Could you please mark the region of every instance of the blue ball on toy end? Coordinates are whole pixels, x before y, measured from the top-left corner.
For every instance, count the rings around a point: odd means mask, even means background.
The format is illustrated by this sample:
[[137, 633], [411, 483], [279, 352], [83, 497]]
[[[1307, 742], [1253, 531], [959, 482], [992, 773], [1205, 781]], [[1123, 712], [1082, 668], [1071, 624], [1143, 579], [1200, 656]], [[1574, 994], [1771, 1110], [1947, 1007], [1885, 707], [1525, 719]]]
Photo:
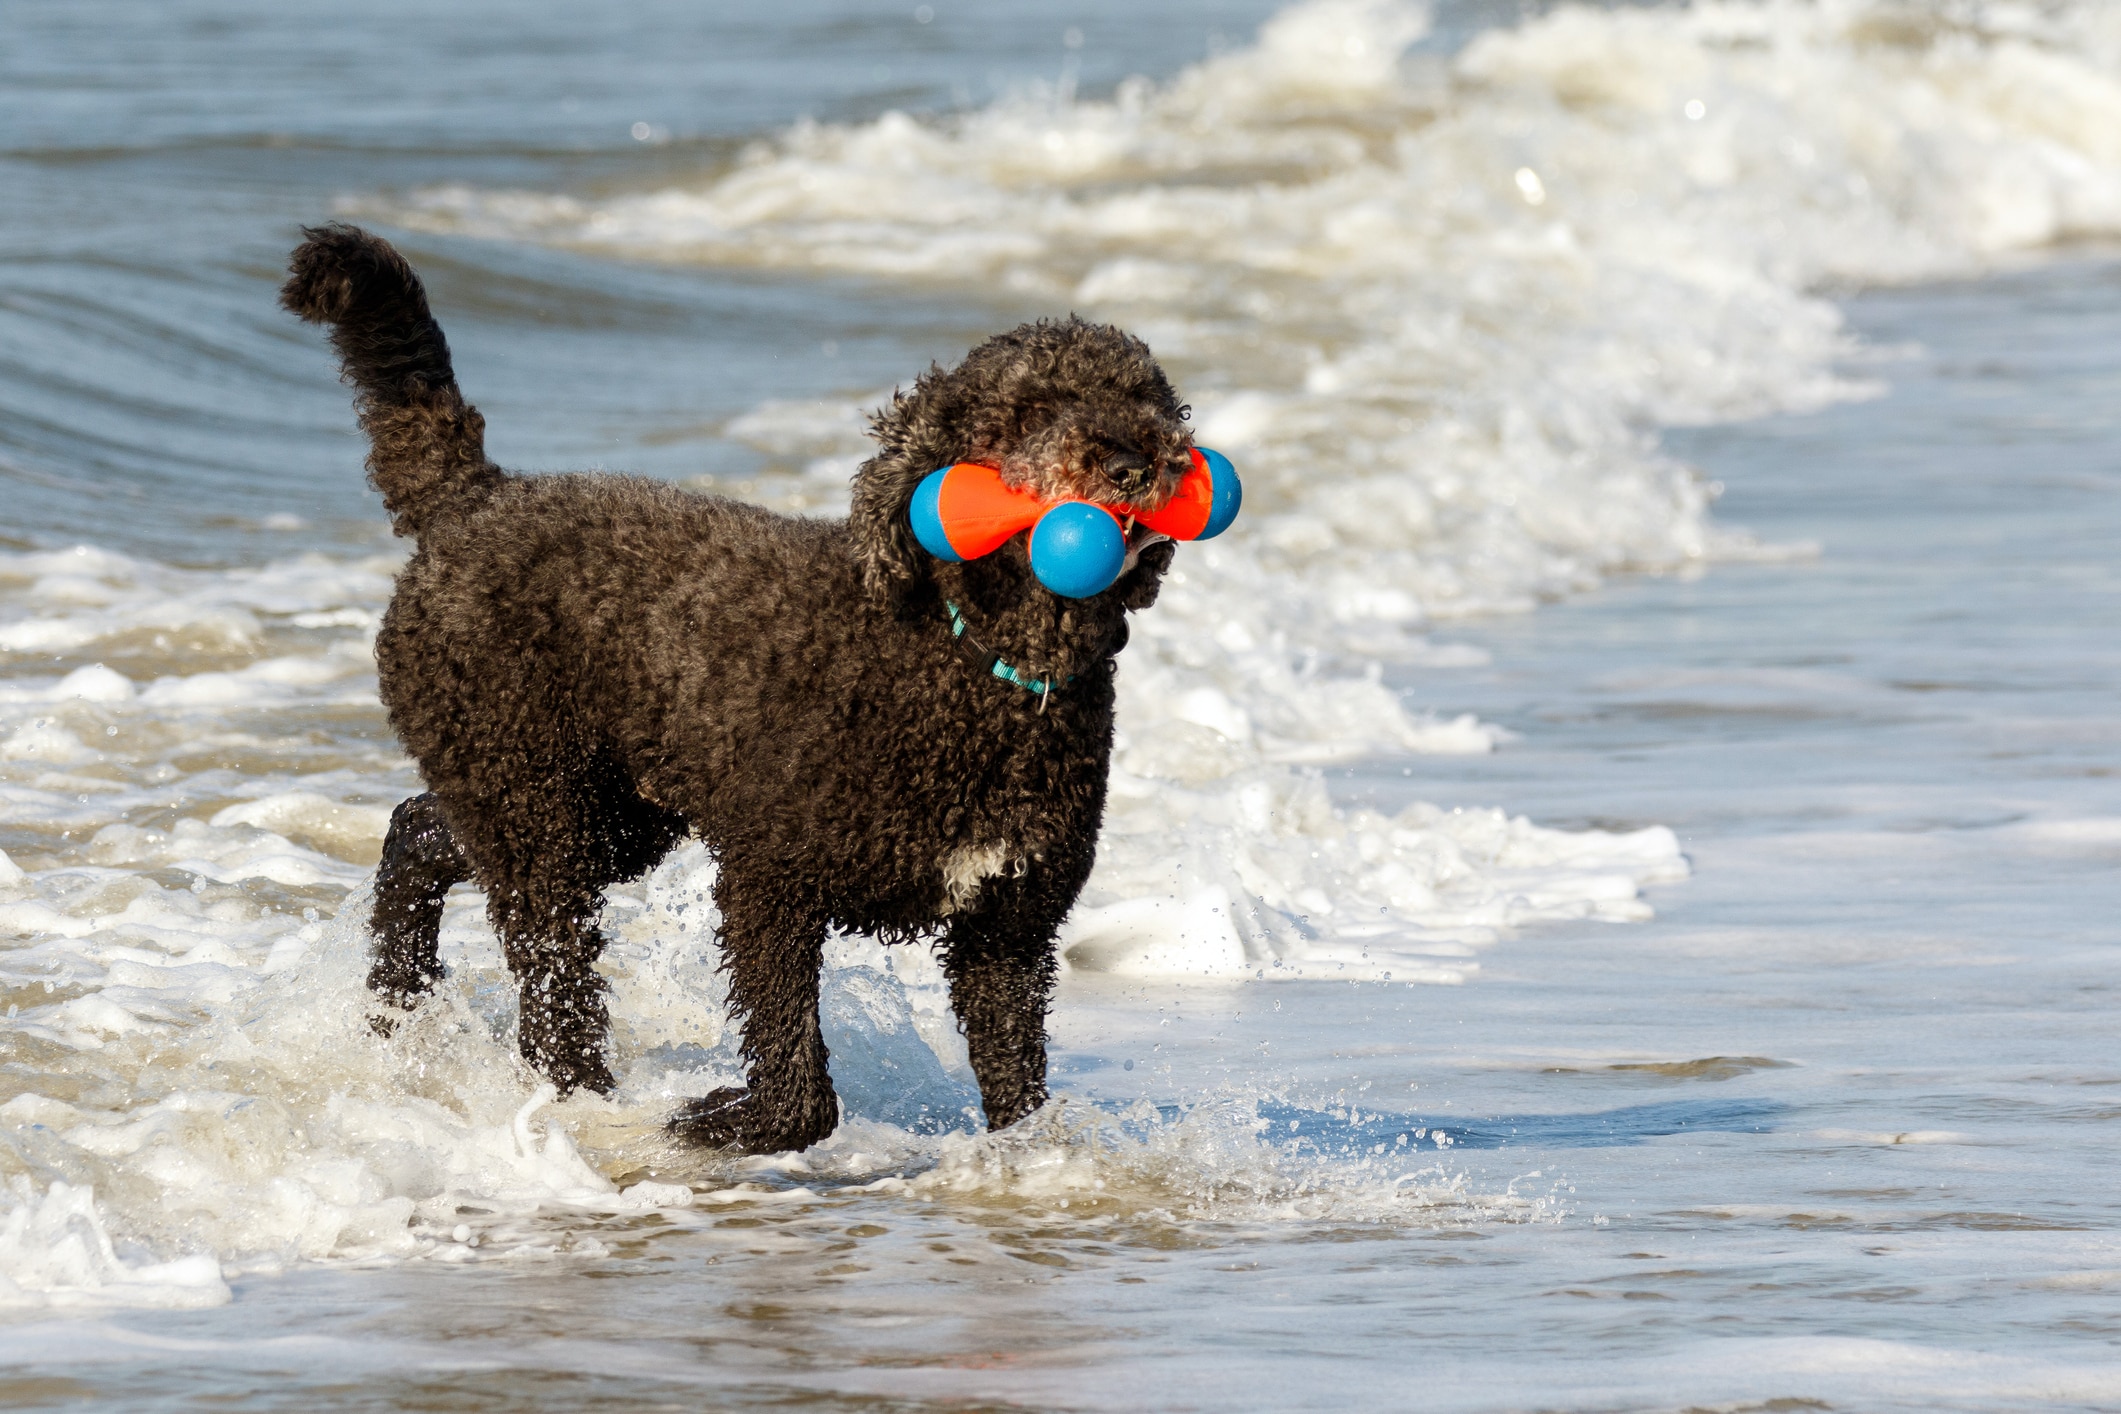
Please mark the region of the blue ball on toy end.
[[929, 474], [916, 488], [909, 509], [909, 519], [917, 540], [930, 554], [946, 562], [959, 563], [962, 559], [951, 544], [940, 515], [940, 493], [949, 469], [943, 468]]
[[1211, 478], [1211, 507], [1208, 520], [1196, 538], [1204, 540], [1217, 536], [1233, 522], [1240, 510], [1242, 501], [1242, 485], [1230, 460], [1219, 452], [1201, 447], [1202, 455], [1208, 466]]
[[1126, 549], [1125, 534], [1110, 512], [1088, 502], [1070, 501], [1048, 510], [1035, 525], [1030, 542], [1030, 561], [1034, 574], [1048, 590], [1063, 597], [1084, 598], [1102, 592], [1115, 582], [1124, 564]]

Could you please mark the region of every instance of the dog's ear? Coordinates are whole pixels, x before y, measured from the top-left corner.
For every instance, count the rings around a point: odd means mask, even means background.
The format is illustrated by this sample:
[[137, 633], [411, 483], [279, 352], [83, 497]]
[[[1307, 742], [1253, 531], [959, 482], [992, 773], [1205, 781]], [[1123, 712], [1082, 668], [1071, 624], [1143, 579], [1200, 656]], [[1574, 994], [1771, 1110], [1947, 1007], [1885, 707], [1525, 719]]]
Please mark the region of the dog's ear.
[[917, 380], [911, 393], [895, 391], [890, 404], [875, 413], [870, 429], [879, 444], [878, 454], [860, 466], [854, 480], [850, 517], [866, 590], [881, 603], [896, 610], [927, 577], [928, 556], [913, 535], [909, 517], [910, 500], [922, 478], [953, 461], [959, 453], [957, 432], [945, 413], [950, 375], [936, 365]]

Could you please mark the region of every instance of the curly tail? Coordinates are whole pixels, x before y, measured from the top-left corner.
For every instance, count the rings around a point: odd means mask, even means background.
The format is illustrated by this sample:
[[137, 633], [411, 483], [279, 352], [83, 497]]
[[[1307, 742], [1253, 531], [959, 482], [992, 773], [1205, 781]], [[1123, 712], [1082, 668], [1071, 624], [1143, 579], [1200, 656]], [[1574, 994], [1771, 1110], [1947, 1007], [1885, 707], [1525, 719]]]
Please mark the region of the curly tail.
[[399, 535], [417, 537], [427, 525], [485, 496], [505, 475], [484, 453], [484, 417], [465, 401], [456, 383], [445, 337], [430, 313], [422, 284], [408, 263], [388, 242], [351, 225], [335, 223], [303, 230], [305, 239], [290, 258], [291, 275], [279, 294], [281, 305], [307, 322], [327, 325], [342, 362], [342, 377], [356, 389], [356, 412], [372, 446], [366, 465]]

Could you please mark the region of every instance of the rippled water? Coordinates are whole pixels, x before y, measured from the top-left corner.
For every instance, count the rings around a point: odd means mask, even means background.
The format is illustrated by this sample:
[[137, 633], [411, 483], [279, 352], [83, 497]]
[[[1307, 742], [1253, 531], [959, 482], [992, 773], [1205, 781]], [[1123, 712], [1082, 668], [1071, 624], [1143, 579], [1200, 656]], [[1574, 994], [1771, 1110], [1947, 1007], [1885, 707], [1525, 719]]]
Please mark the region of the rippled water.
[[[2104, 6], [1734, 5], [1614, 11], [1316, 1], [1299, 7], [788, 8], [758, 20], [655, 4], [602, 15], [553, 8], [11, 7], [0, 62], [0, 786], [1, 1174], [1, 1398], [340, 1407], [1012, 1403], [1043, 1407], [2105, 1407], [2120, 1397], [2110, 1055], [2115, 557], [2121, 283], [2098, 255], [2048, 248], [2121, 230], [2121, 25]], [[417, 786], [375, 709], [367, 646], [395, 561], [327, 355], [270, 303], [293, 227], [331, 213], [381, 224], [419, 261], [501, 459], [527, 469], [609, 463], [817, 514], [841, 504], [865, 403], [1003, 323], [1071, 306], [1142, 330], [1249, 477], [1247, 517], [1225, 542], [1193, 548], [1126, 659], [1114, 806], [1055, 1015], [1055, 1106], [1003, 1137], [966, 1132], [973, 1092], [931, 963], [840, 940], [825, 1001], [846, 1123], [808, 1155], [740, 1163], [670, 1150], [655, 1129], [673, 1099], [732, 1078], [703, 854], [686, 850], [609, 902], [619, 1095], [552, 1106], [512, 1059], [511, 998], [475, 894], [458, 892], [444, 932], [453, 990], [387, 1047], [361, 1025], [362, 899], [389, 806]]]

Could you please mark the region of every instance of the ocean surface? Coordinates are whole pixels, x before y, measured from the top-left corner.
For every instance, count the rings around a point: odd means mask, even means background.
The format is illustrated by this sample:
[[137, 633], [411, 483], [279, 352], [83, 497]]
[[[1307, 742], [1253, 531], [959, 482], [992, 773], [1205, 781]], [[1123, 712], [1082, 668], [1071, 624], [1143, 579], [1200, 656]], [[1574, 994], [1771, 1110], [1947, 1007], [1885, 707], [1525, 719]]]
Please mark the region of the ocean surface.
[[[2092, 1409], [2121, 1405], [2121, 1061], [2113, 1041], [2121, 888], [2121, 7], [1909, 0], [1584, 7], [1479, 3], [789, 4], [782, 7], [14, 2], [0, 22], [0, 1404], [161, 1408]], [[499, 459], [524, 470], [620, 467], [810, 515], [842, 509], [867, 406], [999, 327], [1072, 309], [1143, 333], [1248, 483], [1244, 518], [1215, 544], [1188, 546], [1123, 661], [1114, 793], [1097, 871], [1065, 935], [1050, 1107], [989, 1137], [931, 958], [835, 939], [824, 1000], [843, 1127], [806, 1154], [743, 1161], [672, 1148], [661, 1117], [740, 1072], [715, 965], [712, 860], [692, 846], [608, 899], [619, 1093], [556, 1103], [514, 1059], [511, 992], [475, 892], [451, 897], [445, 994], [388, 1043], [362, 1024], [366, 894], [390, 807], [419, 786], [375, 705], [372, 635], [398, 561], [323, 341], [272, 303], [299, 226], [356, 219], [396, 238], [421, 268]]]

